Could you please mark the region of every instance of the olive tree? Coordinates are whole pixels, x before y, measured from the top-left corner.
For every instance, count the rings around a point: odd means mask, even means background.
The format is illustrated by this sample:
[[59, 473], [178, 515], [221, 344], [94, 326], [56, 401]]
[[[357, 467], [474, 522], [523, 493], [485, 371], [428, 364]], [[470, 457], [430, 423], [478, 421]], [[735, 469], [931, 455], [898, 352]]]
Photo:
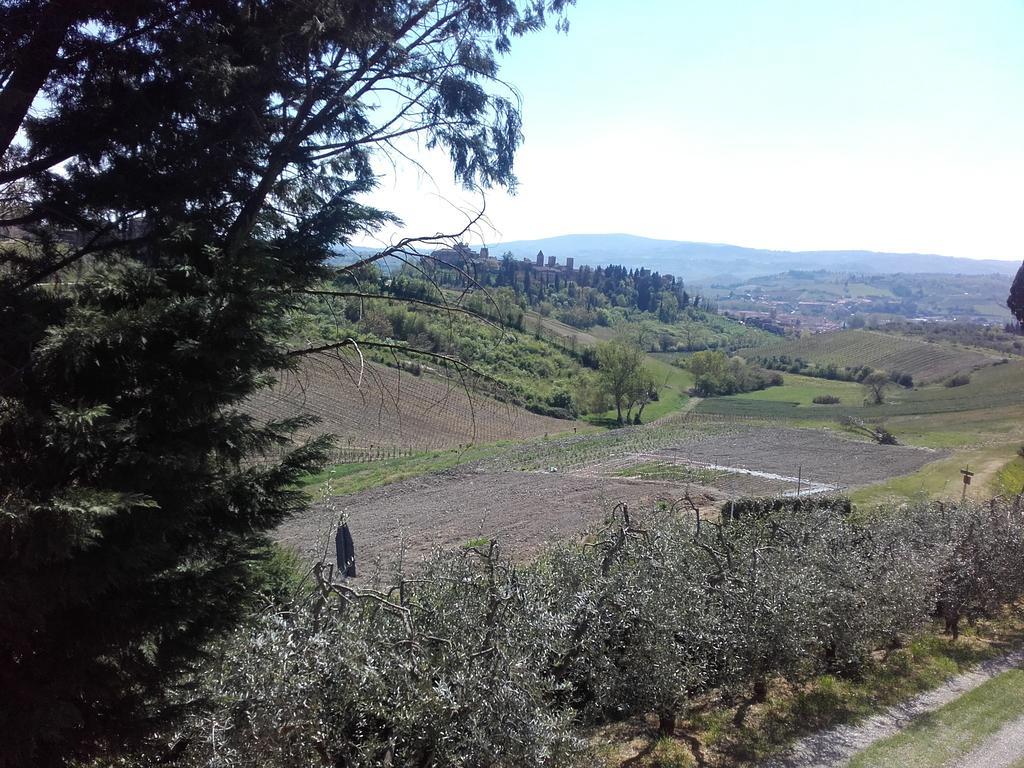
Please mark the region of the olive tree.
[[934, 559], [938, 584], [935, 612], [944, 620], [946, 629], [955, 640], [959, 635], [961, 621], [991, 616], [1006, 603], [1018, 599], [1024, 592], [1024, 516], [1019, 505], [993, 499], [989, 503], [935, 504], [917, 512], [916, 521], [927, 539], [927, 545]]
[[707, 613], [692, 524], [675, 514], [659, 513], [638, 520], [621, 504], [610, 524], [594, 536], [595, 541], [584, 549], [563, 547], [543, 558], [539, 566], [549, 581], [551, 606], [564, 606], [567, 634], [561, 638], [552, 658], [552, 674], [565, 685], [566, 702], [590, 720], [617, 719], [640, 712], [657, 712], [663, 733], [673, 732], [676, 712], [693, 695], [706, 690], [716, 661], [716, 627], [714, 617]]
[[349, 766], [545, 766], [565, 764], [580, 746], [569, 730], [570, 711], [553, 706], [557, 685], [547, 673], [545, 652], [563, 631], [558, 614], [551, 612], [535, 573], [514, 568], [492, 544], [432, 558], [416, 576], [400, 577], [392, 589], [355, 587], [322, 579], [310, 602], [268, 615], [246, 627], [225, 644], [225, 653], [207, 673], [216, 707], [193, 717], [186, 730], [170, 741], [179, 764], [201, 766], [274, 766], [302, 768], [314, 764]]

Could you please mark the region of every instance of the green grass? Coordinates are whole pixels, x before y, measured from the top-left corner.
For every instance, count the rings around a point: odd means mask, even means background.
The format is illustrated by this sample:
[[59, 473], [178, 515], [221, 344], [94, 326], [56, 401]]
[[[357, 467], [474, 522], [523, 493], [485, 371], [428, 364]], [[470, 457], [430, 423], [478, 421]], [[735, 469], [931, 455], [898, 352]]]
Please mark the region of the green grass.
[[644, 419], [648, 422], [682, 409], [689, 399], [688, 391], [694, 384], [693, 378], [689, 371], [672, 365], [666, 361], [647, 356], [645, 363], [652, 374], [659, 387], [659, 400], [651, 403], [644, 409]]
[[877, 286], [860, 283], [850, 282], [846, 287], [846, 292], [849, 296], [858, 298], [867, 297], [874, 297], [893, 298], [895, 296], [890, 288], [882, 286]]
[[349, 463], [333, 465], [316, 474], [305, 477], [300, 486], [313, 498], [354, 493], [426, 474], [445, 470], [472, 461], [495, 456], [511, 443], [505, 442], [480, 446], [472, 446], [462, 449], [427, 451], [400, 458], [362, 463]]
[[882, 768], [886, 766], [900, 766], [904, 768], [936, 768], [940, 766], [962, 764], [959, 760], [1008, 722], [1024, 715], [1024, 670], [1011, 670], [992, 679], [936, 711], [920, 717], [907, 729], [875, 744], [855, 757], [850, 764], [850, 768]]
[[681, 464], [677, 464], [661, 461], [653, 461], [637, 464], [617, 471], [612, 474], [619, 477], [636, 477], [647, 480], [663, 480], [686, 483], [710, 484], [722, 476], [724, 472]]
[[834, 395], [840, 398], [840, 406], [859, 406], [864, 398], [863, 386], [853, 382], [833, 381], [789, 373], [783, 375], [784, 385], [733, 396], [729, 399], [736, 402], [779, 403], [795, 408], [805, 407], [813, 411], [809, 416], [813, 418], [823, 413], [827, 414], [834, 406], [813, 404], [813, 398], [822, 395]]
[[1004, 465], [997, 474], [995, 484], [997, 493], [1009, 496], [1013, 496], [1024, 493], [1024, 458], [1018, 456]]
[[[963, 437], [956, 444], [978, 444], [969, 436], [977, 432], [978, 422], [985, 422], [986, 431], [1001, 433], [1007, 440], [1020, 428], [1019, 419], [1007, 418], [1011, 411], [1024, 410], [1024, 361], [990, 366], [974, 373], [969, 384], [954, 389], [938, 385], [909, 390], [893, 386], [886, 391], [884, 405], [863, 405], [864, 393], [860, 385], [852, 382], [837, 382], [784, 373], [785, 386], [741, 395], [705, 399], [697, 408], [698, 412], [771, 418], [840, 418], [848, 415], [869, 420], [887, 420], [905, 417], [936, 416], [934, 421], [924, 425], [921, 434], [939, 431], [943, 421], [946, 432]], [[839, 405], [800, 407], [809, 404], [815, 394], [837, 394], [843, 400]], [[920, 442], [931, 447], [943, 447], [927, 442]], [[998, 409], [1007, 409], [997, 415]]]
[[854, 491], [850, 498], [859, 505], [873, 505], [897, 499], [920, 497], [937, 497], [960, 498], [963, 488], [960, 469], [967, 467], [976, 472], [968, 491], [968, 498], [983, 498], [989, 496], [989, 487], [993, 481], [999, 468], [1007, 462], [1012, 450], [1009, 446], [999, 445], [958, 451], [951, 456], [931, 462], [912, 474], [893, 478], [883, 483]]
[[813, 365], [835, 365], [840, 368], [866, 366], [877, 369], [910, 373], [918, 382], [937, 382], [956, 372], [967, 372], [977, 367], [990, 364], [995, 358], [991, 353], [951, 344], [928, 343], [917, 339], [867, 330], [848, 330], [831, 333], [817, 334], [793, 340], [778, 341], [741, 352], [744, 356], [754, 360], [776, 357], [799, 358]]
[[939, 413], [896, 416], [886, 419], [886, 424], [903, 443], [936, 448], [974, 449], [994, 445], [1010, 445], [1024, 441], [1024, 403], [1018, 405]]

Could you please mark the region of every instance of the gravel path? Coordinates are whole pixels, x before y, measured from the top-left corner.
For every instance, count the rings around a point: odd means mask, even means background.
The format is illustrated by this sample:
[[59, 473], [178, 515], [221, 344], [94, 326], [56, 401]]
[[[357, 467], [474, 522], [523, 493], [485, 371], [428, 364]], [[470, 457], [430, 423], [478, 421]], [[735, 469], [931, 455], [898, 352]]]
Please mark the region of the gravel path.
[[1020, 718], [1007, 724], [978, 748], [962, 758], [961, 764], [973, 768], [1010, 768], [1018, 763], [1024, 756], [1024, 718]]
[[[980, 685], [994, 676], [1024, 665], [1024, 648], [1000, 658], [984, 662], [971, 671], [955, 676], [942, 685], [911, 700], [855, 725], [845, 725], [820, 732], [798, 742], [789, 754], [762, 764], [764, 768], [834, 768], [845, 765], [855, 754], [881, 739], [891, 736], [909, 725], [914, 718], [937, 709]], [[1008, 736], [1010, 746], [1015, 746], [1019, 750], [1024, 742], [1024, 730]], [[1007, 766], [1013, 762], [978, 763], [971, 759], [962, 764], [974, 768], [981, 766]], [[1024, 724], [1019, 721], [1010, 725], [1024, 729]], [[987, 742], [982, 749], [989, 747], [996, 737]]]

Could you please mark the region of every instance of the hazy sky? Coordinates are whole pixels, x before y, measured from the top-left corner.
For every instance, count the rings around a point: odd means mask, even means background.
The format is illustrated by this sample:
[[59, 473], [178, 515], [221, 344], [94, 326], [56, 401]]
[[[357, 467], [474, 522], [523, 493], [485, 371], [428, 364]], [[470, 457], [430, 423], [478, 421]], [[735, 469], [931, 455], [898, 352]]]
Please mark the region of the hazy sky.
[[[489, 222], [470, 240], [492, 242], [575, 233], [624, 232], [658, 238], [719, 242], [780, 249], [863, 249], [928, 252], [979, 258], [1022, 259], [1024, 248], [1024, 0], [846, 0], [702, 0], [578, 0], [567, 36], [548, 31], [516, 42], [502, 73], [521, 92], [525, 139], [516, 164], [520, 185], [514, 197], [492, 189], [486, 197]], [[481, 197], [457, 190], [442, 158], [418, 153], [434, 180], [405, 165], [388, 172], [372, 201], [399, 213], [411, 234], [459, 229]]]

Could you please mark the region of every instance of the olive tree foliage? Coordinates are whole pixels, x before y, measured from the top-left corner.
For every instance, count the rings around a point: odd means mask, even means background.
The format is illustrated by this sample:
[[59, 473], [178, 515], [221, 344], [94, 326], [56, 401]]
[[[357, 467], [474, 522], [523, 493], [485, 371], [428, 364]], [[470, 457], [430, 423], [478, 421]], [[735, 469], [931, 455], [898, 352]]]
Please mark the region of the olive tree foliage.
[[946, 629], [954, 638], [958, 637], [962, 620], [974, 621], [980, 618], [993, 615], [1000, 607], [1024, 593], [1024, 514], [1019, 496], [1014, 504], [1007, 504], [994, 500], [989, 503], [968, 505], [938, 504], [929, 514], [917, 517], [924, 535], [937, 549], [939, 555], [937, 572], [938, 590], [936, 613], [944, 620]]
[[335, 765], [574, 765], [581, 759], [581, 744], [570, 735], [577, 726], [653, 712], [667, 734], [691, 701], [716, 689], [733, 698], [762, 699], [772, 679], [798, 684], [824, 672], [855, 677], [873, 662], [873, 651], [895, 648], [954, 606], [965, 619], [992, 615], [1023, 594], [1024, 519], [1018, 501], [979, 506], [926, 504], [853, 517], [848, 502], [836, 499], [782, 499], [746, 504], [738, 515], [708, 520], [687, 506], [641, 514], [619, 505], [605, 526], [578, 543], [561, 543], [519, 568], [502, 559], [495, 545], [439, 555], [386, 589], [321, 582], [313, 601], [262, 618], [225, 644], [225, 654], [201, 679], [211, 705], [174, 736], [162, 739], [186, 765], [302, 765], [317, 761]]
[[549, 600], [565, 612], [567, 633], [551, 651], [552, 676], [562, 684], [562, 701], [589, 720], [619, 719], [640, 712], [656, 711], [667, 724], [689, 695], [706, 690], [717, 666], [718, 626], [705, 603], [699, 563], [692, 558], [694, 529], [690, 521], [677, 515], [661, 516], [643, 522], [632, 520], [627, 508], [620, 504], [608, 526], [597, 533], [593, 544], [583, 548], [565, 545], [545, 555], [537, 566], [550, 585]]
[[[515, 37], [557, 20], [568, 0], [135, 0], [7, 0], [0, 4], [0, 323], [0, 672], [0, 764], [42, 766], [115, 753], [175, 710], [163, 707], [178, 675], [200, 659], [206, 643], [235, 624], [259, 591], [266, 531], [307, 503], [294, 481], [324, 461], [324, 441], [288, 449], [303, 419], [258, 424], [241, 407], [246, 398], [310, 350], [288, 344], [290, 310], [322, 278], [333, 247], [391, 218], [356, 199], [376, 183], [372, 162], [398, 151], [394, 142], [409, 136], [448, 152], [456, 178], [466, 185], [514, 185], [512, 162], [521, 137], [518, 106], [498, 77], [498, 61]], [[412, 246], [405, 240], [384, 253]]]
[[392, 590], [354, 589], [322, 580], [314, 598], [301, 609], [268, 616], [239, 633], [210, 673], [215, 681], [214, 695], [223, 705], [193, 719], [193, 732], [180, 734], [170, 742], [181, 764], [211, 766], [410, 766], [545, 766], [565, 763], [580, 747], [569, 731], [568, 711], [549, 706], [557, 683], [545, 675], [544, 654], [563, 630], [562, 617], [544, 600], [534, 572], [518, 570], [502, 559], [494, 543], [430, 561], [421, 574], [401, 580]]

